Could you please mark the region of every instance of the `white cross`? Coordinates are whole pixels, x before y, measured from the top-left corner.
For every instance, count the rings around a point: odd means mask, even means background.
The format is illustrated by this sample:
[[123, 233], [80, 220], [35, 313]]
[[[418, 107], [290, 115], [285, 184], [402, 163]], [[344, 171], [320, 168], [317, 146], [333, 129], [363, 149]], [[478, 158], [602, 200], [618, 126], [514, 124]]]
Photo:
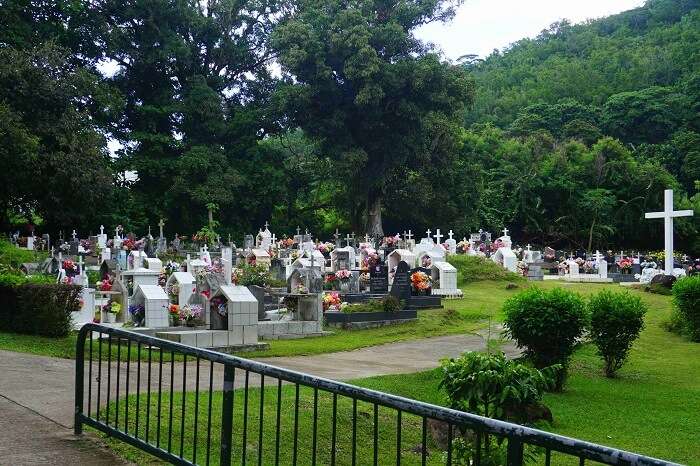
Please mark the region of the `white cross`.
[[671, 275], [673, 268], [673, 217], [680, 217], [693, 216], [694, 214], [693, 210], [673, 211], [673, 190], [668, 189], [664, 191], [664, 212], [653, 212], [644, 214], [646, 219], [662, 218], [664, 219], [665, 241], [665, 273]]
[[508, 236], [509, 229], [508, 231], [508, 229], [504, 227], [503, 231], [502, 229], [504, 236]]
[[454, 234], [452, 230], [451, 229], [448, 233], [449, 239], [453, 239], [453, 236]]
[[149, 237], [153, 236], [151, 234], [151, 228], [149, 224], [148, 227], [148, 235]]
[[160, 233], [160, 238], [162, 238], [164, 237], [163, 234], [164, 220], [161, 218], [158, 224]]
[[339, 231], [336, 227], [335, 235], [334, 233], [334, 238], [337, 240], [339, 237]]
[[685, 262], [688, 260], [688, 257], [685, 253], [682, 257], [682, 261]]
[[529, 253], [531, 250], [531, 245], [529, 244], [527, 244], [526, 248]]
[[300, 229], [298, 226], [296, 230], [297, 236], [300, 235]]
[[366, 234], [365, 237], [365, 242], [368, 243], [370, 239], [370, 238], [368, 234]]
[[267, 230], [269, 225], [267, 221], [266, 221], [264, 225], [266, 230]]
[[100, 234], [103, 235], [104, 233], [104, 227], [102, 224], [100, 227]]
[[440, 244], [441, 244], [441, 238], [445, 236], [443, 235], [442, 235], [439, 228], [436, 231], [436, 235], [434, 236], [437, 240], [437, 243]]
[[599, 261], [603, 258], [603, 255], [598, 251], [600, 250], [596, 250], [596, 252], [593, 256], [593, 257], [597, 263]]
[[309, 232], [308, 228], [305, 228], [305, 234], [308, 235], [309, 233]]
[[432, 232], [429, 228], [426, 232], [428, 238], [431, 238], [431, 234]]
[[73, 239], [75, 240], [77, 235], [76, 230], [73, 230], [72, 235]]
[[202, 252], [207, 252], [208, 250], [207, 244], [205, 242], [205, 244], [201, 249]]
[[408, 240], [410, 241], [413, 237], [412, 231], [409, 229], [407, 234], [405, 235]]
[[350, 234], [346, 234], [346, 238], [345, 239], [348, 247], [349, 246], [350, 246], [351, 237]]
[[119, 229], [118, 225], [115, 229], [115, 238], [118, 238], [119, 236], [120, 227]]

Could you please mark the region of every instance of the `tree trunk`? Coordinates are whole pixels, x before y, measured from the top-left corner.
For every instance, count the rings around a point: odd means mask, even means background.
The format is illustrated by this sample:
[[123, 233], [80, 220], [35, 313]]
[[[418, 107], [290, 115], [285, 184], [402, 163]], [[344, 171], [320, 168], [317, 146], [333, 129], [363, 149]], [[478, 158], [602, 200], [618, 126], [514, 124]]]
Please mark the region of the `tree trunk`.
[[208, 211], [208, 225], [211, 229], [212, 228], [213, 222], [213, 212], [211, 208], [209, 208]]
[[370, 192], [368, 196], [367, 205], [367, 212], [366, 233], [372, 237], [378, 237], [380, 238], [384, 236], [382, 225], [381, 209], [382, 207], [382, 199], [380, 194]]
[[593, 234], [596, 223], [596, 220], [594, 219], [589, 230], [588, 251], [591, 251], [592, 249]]

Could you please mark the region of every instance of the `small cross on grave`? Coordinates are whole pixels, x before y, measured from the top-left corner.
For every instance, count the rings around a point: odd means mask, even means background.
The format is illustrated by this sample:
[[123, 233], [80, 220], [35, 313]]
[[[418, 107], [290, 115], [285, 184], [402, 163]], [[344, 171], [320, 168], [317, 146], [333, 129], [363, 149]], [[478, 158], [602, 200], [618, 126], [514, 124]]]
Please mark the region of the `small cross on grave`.
[[207, 244], [204, 244], [204, 245], [201, 249], [202, 252], [206, 253], [208, 250]]
[[508, 231], [508, 229], [504, 227], [503, 231], [502, 229], [504, 236], [508, 236], [509, 229]]
[[430, 238], [431, 238], [432, 231], [429, 228], [426, 232], [427, 237]]
[[687, 262], [688, 258], [689, 257], [685, 254], [684, 254], [681, 259], [682, 259], [683, 262]]
[[369, 235], [367, 233], [364, 238], [365, 239], [365, 243], [368, 243], [370, 239]]
[[308, 235], [309, 233], [309, 232], [308, 228], [305, 228], [305, 234]]
[[405, 235], [407, 240], [410, 241], [413, 237], [415, 235], [413, 235], [411, 230], [409, 229], [407, 234]]
[[685, 217], [694, 215], [694, 210], [689, 210], [673, 211], [673, 190], [669, 189], [664, 191], [664, 211], [660, 212], [653, 212], [644, 214], [646, 219], [664, 218], [665, 244], [665, 266], [664, 270], [666, 274], [671, 274], [673, 270], [673, 251], [674, 247], [673, 228], [673, 219], [676, 217]]
[[453, 239], [454, 234], [452, 230], [449, 230], [448, 234], [449, 238], [449, 239]]
[[531, 245], [529, 244], [527, 244], [526, 248], [529, 253], [531, 250]]
[[164, 221], [161, 217], [158, 224], [159, 228], [159, 237], [162, 238], [164, 237], [163, 230], [164, 225]]
[[300, 235], [300, 231], [301, 231], [298, 225], [296, 229], [297, 236]]
[[346, 237], [345, 238], [347, 246], [350, 246], [351, 239], [352, 239], [350, 235], [351, 234], [346, 234]]
[[77, 235], [75, 228], [72, 233], [73, 240], [75, 240]]
[[266, 230], [267, 230], [269, 225], [268, 221], [266, 221], [264, 225]]
[[272, 245], [276, 245], [276, 241], [277, 239], [276, 234], [273, 233], [271, 236], [271, 243]]
[[339, 230], [336, 228], [335, 232], [333, 236], [336, 241], [338, 240], [339, 236]]
[[103, 235], [104, 233], [104, 227], [102, 224], [100, 227], [100, 235]]
[[598, 251], [600, 250], [596, 250], [595, 254], [592, 256], [593, 258], [596, 262], [600, 261], [603, 257], [603, 255]]
[[442, 235], [439, 228], [436, 231], [436, 235], [434, 236], [437, 241], [437, 244], [441, 244], [441, 238], [445, 236], [443, 235]]

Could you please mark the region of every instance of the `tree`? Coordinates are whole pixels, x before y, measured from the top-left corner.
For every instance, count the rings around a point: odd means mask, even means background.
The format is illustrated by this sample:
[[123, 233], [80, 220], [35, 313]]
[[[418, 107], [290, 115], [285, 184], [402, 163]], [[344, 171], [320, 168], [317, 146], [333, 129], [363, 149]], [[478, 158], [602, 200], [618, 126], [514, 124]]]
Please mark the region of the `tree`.
[[274, 31], [272, 45], [278, 54], [285, 80], [276, 97], [289, 117], [290, 127], [298, 126], [319, 143], [324, 153], [334, 158], [336, 169], [352, 185], [351, 198], [364, 201], [367, 234], [382, 236], [382, 202], [389, 188], [388, 182], [395, 179], [408, 168], [419, 170], [448, 153], [458, 134], [455, 118], [472, 99], [473, 84], [463, 69], [444, 63], [413, 35], [416, 27], [429, 22], [449, 18], [453, 13], [452, 5], [444, 1], [410, 4], [394, 0], [387, 2], [368, 0], [347, 4], [333, 0], [304, 0], [298, 3], [297, 11]]

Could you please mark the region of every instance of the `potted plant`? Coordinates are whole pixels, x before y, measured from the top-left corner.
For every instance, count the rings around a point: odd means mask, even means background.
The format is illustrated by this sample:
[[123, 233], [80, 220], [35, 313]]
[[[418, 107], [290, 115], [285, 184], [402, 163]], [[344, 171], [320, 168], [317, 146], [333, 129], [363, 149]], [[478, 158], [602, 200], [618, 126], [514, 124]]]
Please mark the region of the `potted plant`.
[[121, 310], [121, 304], [114, 302], [110, 302], [105, 305], [101, 308], [101, 322], [106, 323], [116, 323], [116, 317]]
[[349, 283], [352, 276], [352, 272], [345, 269], [341, 269], [336, 272], [335, 275], [340, 284], [340, 290], [344, 292], [348, 292], [350, 287]]

